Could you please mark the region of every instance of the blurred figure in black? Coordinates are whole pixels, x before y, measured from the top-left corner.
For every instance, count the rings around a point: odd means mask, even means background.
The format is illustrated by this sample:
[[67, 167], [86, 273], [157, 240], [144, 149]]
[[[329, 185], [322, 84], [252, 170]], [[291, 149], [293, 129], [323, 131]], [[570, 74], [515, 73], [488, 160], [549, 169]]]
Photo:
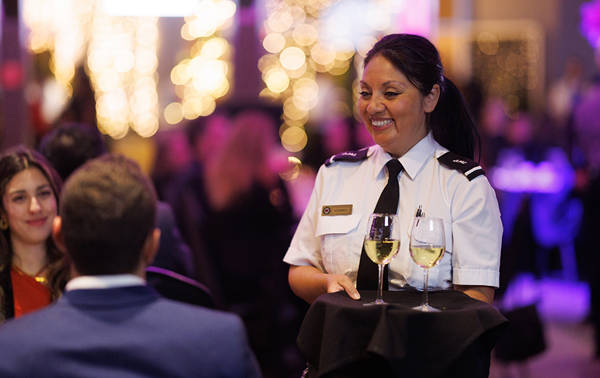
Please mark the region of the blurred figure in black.
[[178, 226], [182, 233], [184, 239], [190, 245], [196, 264], [194, 275], [197, 279], [209, 287], [218, 306], [223, 308], [223, 293], [215, 273], [214, 261], [208, 254], [204, 233], [202, 228], [210, 211], [205, 185], [205, 172], [206, 166], [218, 153], [228, 138], [230, 123], [228, 117], [221, 113], [216, 113], [206, 118], [199, 118], [193, 121], [188, 125], [187, 132], [188, 142], [191, 147], [191, 159], [181, 174], [165, 189], [166, 200], [173, 208]]
[[191, 148], [184, 130], [180, 128], [176, 128], [171, 130], [160, 132], [156, 134], [156, 155], [151, 177], [157, 192], [159, 200], [166, 201], [171, 197], [170, 191], [173, 189], [173, 184], [188, 166], [191, 160]]
[[281, 154], [277, 153], [275, 120], [265, 113], [253, 109], [239, 112], [233, 120], [231, 130], [221, 149], [217, 150], [205, 163], [204, 170], [206, 200], [204, 218], [200, 224], [200, 233], [204, 240], [207, 253], [214, 263], [226, 308], [240, 315], [246, 324], [251, 345], [256, 354], [265, 377], [285, 377], [292, 373], [298, 374], [302, 365], [294, 366], [294, 358], [299, 361], [295, 347], [295, 340], [303, 313], [297, 306], [299, 302], [291, 292], [287, 284], [287, 267], [280, 262], [291, 239], [295, 220], [287, 190], [279, 174]]

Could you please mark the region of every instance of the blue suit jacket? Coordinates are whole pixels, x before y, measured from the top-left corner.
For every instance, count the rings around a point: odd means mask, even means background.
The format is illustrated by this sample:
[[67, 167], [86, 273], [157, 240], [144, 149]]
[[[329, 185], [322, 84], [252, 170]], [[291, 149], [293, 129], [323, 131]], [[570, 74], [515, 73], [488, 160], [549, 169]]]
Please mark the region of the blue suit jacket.
[[0, 377], [201, 377], [260, 377], [258, 366], [247, 342], [245, 330], [241, 320], [235, 315], [162, 299], [151, 289], [143, 285], [110, 289], [75, 290], [67, 292], [57, 303], [44, 309], [0, 325]]

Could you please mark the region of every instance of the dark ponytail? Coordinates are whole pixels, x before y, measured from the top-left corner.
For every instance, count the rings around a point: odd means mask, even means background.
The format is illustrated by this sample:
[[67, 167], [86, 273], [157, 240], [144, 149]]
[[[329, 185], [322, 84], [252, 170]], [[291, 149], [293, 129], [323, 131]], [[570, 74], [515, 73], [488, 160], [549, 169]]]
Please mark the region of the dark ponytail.
[[433, 112], [429, 114], [428, 124], [436, 141], [453, 152], [470, 159], [474, 159], [475, 147], [479, 145], [479, 135], [473, 120], [468, 110], [462, 94], [452, 81], [444, 76], [439, 100]]
[[479, 149], [479, 136], [462, 95], [453, 82], [444, 76], [443, 69], [438, 51], [432, 43], [424, 37], [408, 34], [390, 34], [378, 41], [368, 53], [364, 61], [365, 67], [374, 56], [379, 55], [383, 56], [405, 75], [410, 82], [420, 91], [423, 96], [428, 95], [435, 84], [439, 84], [441, 91], [437, 106], [432, 113], [428, 115], [427, 124], [435, 139], [439, 144], [453, 152], [473, 160], [475, 151]]

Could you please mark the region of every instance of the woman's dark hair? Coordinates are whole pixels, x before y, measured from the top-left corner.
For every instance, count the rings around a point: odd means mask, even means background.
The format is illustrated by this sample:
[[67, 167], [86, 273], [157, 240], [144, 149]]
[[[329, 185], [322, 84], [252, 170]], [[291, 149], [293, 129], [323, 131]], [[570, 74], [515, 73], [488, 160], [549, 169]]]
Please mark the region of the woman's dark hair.
[[[59, 198], [62, 185], [62, 180], [58, 174], [41, 154], [24, 146], [18, 146], [4, 152], [0, 157], [0, 214], [4, 216], [5, 212], [4, 205], [2, 199], [4, 196], [7, 185], [16, 174], [29, 168], [35, 168], [39, 169], [48, 181], [52, 190], [58, 206]], [[48, 272], [48, 281], [51, 292], [53, 298], [57, 298], [66, 282], [68, 270], [64, 258], [64, 254], [60, 252], [54, 243], [53, 239], [50, 235], [47, 240], [47, 253], [49, 261]], [[10, 270], [13, 252], [10, 237], [10, 229], [0, 230], [0, 275], [7, 274]]]
[[378, 41], [368, 53], [364, 61], [365, 67], [373, 57], [380, 55], [385, 58], [404, 74], [411, 83], [425, 96], [429, 93], [434, 85], [438, 84], [440, 88], [440, 97], [434, 110], [428, 115], [427, 124], [431, 130], [436, 141], [449, 150], [463, 156], [473, 159], [476, 141], [479, 145], [479, 136], [472, 118], [468, 110], [462, 95], [453, 82], [444, 76], [443, 69], [438, 51], [432, 43], [424, 37], [408, 34], [390, 34]]

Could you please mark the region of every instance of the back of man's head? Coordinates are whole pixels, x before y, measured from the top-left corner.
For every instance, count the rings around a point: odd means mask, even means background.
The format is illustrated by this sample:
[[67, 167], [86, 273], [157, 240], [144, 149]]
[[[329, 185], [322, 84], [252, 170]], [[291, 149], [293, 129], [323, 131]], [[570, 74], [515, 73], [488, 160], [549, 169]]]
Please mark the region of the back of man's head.
[[102, 157], [89, 161], [71, 175], [65, 184], [62, 192], [60, 210], [62, 239], [75, 268], [80, 275], [103, 275], [133, 273], [138, 269], [144, 244], [154, 228], [156, 211], [156, 196], [153, 186], [135, 162], [123, 156], [113, 155], [103, 155]]
[[99, 156], [106, 153], [107, 149], [103, 137], [95, 126], [79, 123], [65, 123], [59, 125], [43, 137], [39, 146], [39, 151], [46, 157], [59, 173], [63, 181], [76, 169], [88, 160]]

